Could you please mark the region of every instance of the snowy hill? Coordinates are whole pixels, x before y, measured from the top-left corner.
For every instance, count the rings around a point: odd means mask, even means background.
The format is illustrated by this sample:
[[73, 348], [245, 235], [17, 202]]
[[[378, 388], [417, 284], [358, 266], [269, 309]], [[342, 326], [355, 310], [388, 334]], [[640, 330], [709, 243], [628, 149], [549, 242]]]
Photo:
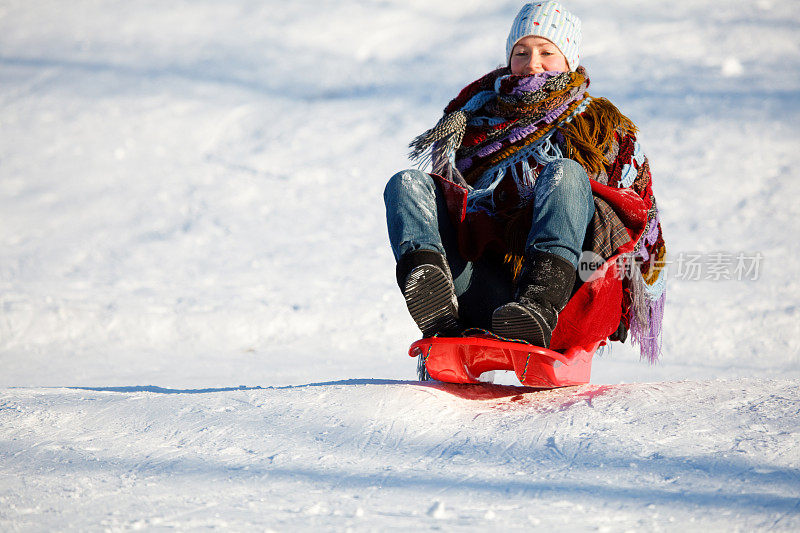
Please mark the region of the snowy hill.
[[179, 390], [133, 387], [102, 391], [53, 389], [12, 389], [0, 395], [0, 422], [4, 439], [4, 529], [165, 528], [227, 527], [234, 530], [314, 528], [406, 529], [426, 526], [468, 531], [481, 525], [496, 530], [522, 528], [623, 530], [702, 529], [723, 525], [728, 529], [796, 529], [800, 524], [797, 508], [800, 392], [794, 382], [743, 379], [714, 381], [590, 386], [532, 393], [505, 386], [480, 387], [373, 380], [357, 380], [254, 390]]
[[[411, 382], [415, 367], [404, 351], [417, 334], [396, 287], [383, 219], [382, 190], [388, 176], [407, 166], [406, 143], [437, 120], [444, 104], [465, 84], [501, 62], [506, 33], [520, 2], [254, 2], [43, 2], [0, 2], [0, 366], [0, 530], [256, 527], [401, 529], [424, 526], [448, 529], [549, 527], [610, 530], [790, 530], [800, 528], [800, 398], [800, 286], [791, 259], [800, 255], [800, 153], [800, 4], [791, 0], [663, 3], [575, 1], [567, 5], [584, 20], [584, 62], [592, 79], [591, 93], [609, 97], [636, 122], [651, 163], [671, 260], [663, 362], [648, 367], [630, 346], [618, 345], [594, 362], [592, 386], [544, 392], [487, 386], [483, 389]], [[735, 275], [736, 260], [752, 261], [746, 276]]]

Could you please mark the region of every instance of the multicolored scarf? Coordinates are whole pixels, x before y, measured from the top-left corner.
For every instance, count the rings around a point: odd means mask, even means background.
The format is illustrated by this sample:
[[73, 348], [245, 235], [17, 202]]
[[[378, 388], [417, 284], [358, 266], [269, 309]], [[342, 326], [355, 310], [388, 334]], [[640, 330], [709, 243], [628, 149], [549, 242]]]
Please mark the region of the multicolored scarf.
[[[590, 175], [601, 173], [607, 164], [606, 154], [614, 140], [614, 131], [635, 132], [635, 126], [606, 99], [590, 97], [586, 92], [590, 82], [584, 68], [580, 67], [574, 72], [546, 72], [524, 76], [511, 74], [508, 68], [497, 69], [467, 86], [445, 108], [444, 115], [436, 125], [412, 141], [410, 158], [424, 164], [431, 161], [433, 172], [462, 181], [472, 189], [472, 198], [488, 196], [505, 175], [510, 173], [517, 183], [521, 198], [528, 198], [536, 177], [528, 162], [532, 159], [543, 165], [559, 157], [568, 157], [583, 165]], [[558, 133], [557, 142], [553, 142], [553, 133]]]

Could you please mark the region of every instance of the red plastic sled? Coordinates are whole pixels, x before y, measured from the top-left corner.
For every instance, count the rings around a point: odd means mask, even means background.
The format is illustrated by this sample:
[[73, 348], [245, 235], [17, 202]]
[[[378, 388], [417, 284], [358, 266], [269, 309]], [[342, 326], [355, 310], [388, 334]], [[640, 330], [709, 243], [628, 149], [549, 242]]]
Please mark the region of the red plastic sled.
[[495, 370], [514, 370], [522, 385], [539, 388], [550, 388], [586, 384], [590, 380], [592, 356], [605, 341], [599, 341], [587, 346], [573, 347], [562, 353], [524, 343], [495, 339], [490, 334], [465, 337], [434, 337], [421, 339], [413, 343], [409, 349], [409, 355], [413, 357], [422, 356], [429, 374], [433, 379], [451, 383], [480, 383], [478, 377], [485, 372]]

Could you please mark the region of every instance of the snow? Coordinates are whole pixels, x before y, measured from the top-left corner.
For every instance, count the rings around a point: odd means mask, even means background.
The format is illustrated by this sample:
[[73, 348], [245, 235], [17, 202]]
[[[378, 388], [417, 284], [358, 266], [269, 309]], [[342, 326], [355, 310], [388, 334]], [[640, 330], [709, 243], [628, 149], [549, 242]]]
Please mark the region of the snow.
[[374, 380], [358, 380], [267, 388], [176, 390], [141, 387], [51, 389], [39, 388], [7, 389], [1, 396], [4, 529], [167, 528], [225, 527], [232, 529], [351, 527], [367, 529], [407, 529], [445, 521], [448, 529], [467, 530], [482, 525], [504, 530], [530, 524], [544, 527], [668, 529], [730, 526], [744, 530], [797, 528], [798, 446], [800, 392], [793, 381], [740, 379], [621, 385], [597, 385], [523, 394], [515, 387], [492, 385], [481, 387]]
[[[595, 95], [609, 97], [638, 124], [651, 164], [671, 260], [663, 359], [656, 367], [639, 362], [635, 348], [622, 344], [595, 359], [591, 386], [536, 392], [503, 385], [472, 387], [412, 382], [416, 363], [404, 353], [417, 334], [396, 287], [380, 197], [387, 178], [407, 166], [407, 142], [437, 120], [443, 106], [463, 85], [502, 62], [506, 32], [520, 2], [441, 1], [325, 2], [21, 2], [0, 3], [0, 410], [0, 527], [3, 531], [133, 529], [374, 529], [440, 528], [448, 530], [549, 528], [610, 531], [797, 530], [800, 526], [800, 286], [791, 259], [800, 255], [800, 155], [796, 149], [800, 131], [800, 5], [790, 0], [749, 2], [683, 1], [654, 5], [626, 0], [567, 3], [584, 20], [584, 58]], [[755, 277], [714, 280], [714, 261], [761, 254]], [[677, 260], [699, 255], [704, 279], [692, 280]]]

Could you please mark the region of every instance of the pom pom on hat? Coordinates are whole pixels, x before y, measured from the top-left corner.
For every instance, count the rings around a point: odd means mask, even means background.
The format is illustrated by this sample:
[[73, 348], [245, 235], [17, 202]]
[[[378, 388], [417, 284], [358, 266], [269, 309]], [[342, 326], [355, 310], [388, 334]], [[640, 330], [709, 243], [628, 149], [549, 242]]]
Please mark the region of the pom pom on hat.
[[539, 36], [547, 39], [554, 43], [565, 56], [570, 70], [574, 71], [580, 63], [580, 47], [582, 39], [580, 19], [565, 9], [560, 3], [553, 1], [543, 1], [525, 4], [518, 13], [513, 23], [507, 40], [506, 53], [506, 60], [509, 61], [514, 45], [521, 39], [527, 36]]

